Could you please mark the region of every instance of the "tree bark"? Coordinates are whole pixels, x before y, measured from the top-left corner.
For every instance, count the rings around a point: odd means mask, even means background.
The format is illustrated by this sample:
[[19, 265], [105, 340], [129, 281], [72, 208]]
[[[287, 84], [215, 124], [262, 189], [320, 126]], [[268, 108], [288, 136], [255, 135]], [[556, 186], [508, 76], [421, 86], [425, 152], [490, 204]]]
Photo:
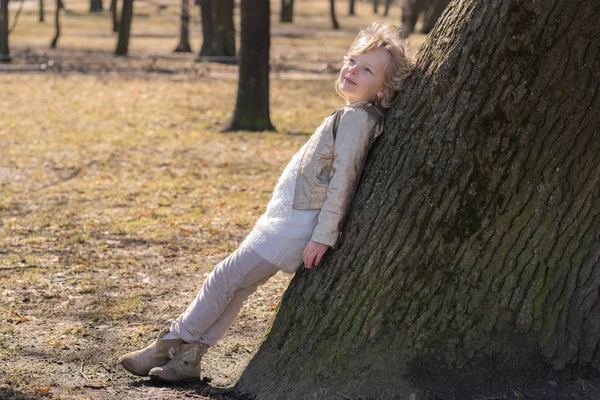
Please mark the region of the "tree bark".
[[281, 5], [280, 22], [287, 23], [292, 23], [293, 21], [293, 14], [294, 0], [281, 0]]
[[39, 22], [44, 22], [44, 16], [45, 18], [44, 11], [44, 0], [39, 0]]
[[118, 4], [117, 0], [111, 0], [110, 9], [112, 20], [112, 30], [115, 34], [119, 31], [119, 27], [118, 8]]
[[189, 34], [189, 23], [190, 19], [189, 4], [189, 0], [181, 0], [181, 16], [180, 35], [180, 39], [179, 43], [174, 51], [177, 52], [193, 52], [190, 45]]
[[252, 131], [275, 130], [270, 120], [269, 99], [269, 59], [270, 37], [270, 0], [241, 0], [241, 48], [237, 98], [233, 117], [225, 131], [248, 130]]
[[55, 34], [51, 42], [51, 46], [49, 46], [53, 49], [57, 47], [57, 43], [59, 39], [60, 35], [60, 10], [64, 8], [64, 4], [62, 8], [61, 5], [61, 0], [57, 0], [56, 4], [55, 15]]
[[11, 60], [9, 45], [9, 19], [8, 0], [0, 0], [0, 62], [10, 62]]
[[115, 53], [116, 56], [128, 56], [128, 48], [130, 37], [131, 26], [133, 14], [133, 0], [123, 0], [121, 18], [119, 25], [119, 30], [117, 43]]
[[237, 392], [267, 398], [333, 397], [338, 392], [350, 397], [402, 398], [416, 392], [418, 398], [466, 399], [546, 380], [564, 369], [598, 376], [600, 365], [600, 201], [600, 3], [594, 0], [474, 0], [452, 2], [417, 54], [416, 69], [388, 115], [382, 137], [372, 146], [337, 250], [328, 252], [317, 269], [298, 271], [284, 295], [270, 332], [236, 385]]
[[200, 0], [200, 5], [203, 30], [203, 43], [199, 55], [200, 58], [207, 58], [219, 62], [232, 63], [236, 63], [235, 30], [233, 20], [233, 12], [234, 4], [233, 0]]
[[451, 0], [431, 0], [424, 11], [423, 19], [423, 23], [420, 31], [424, 34], [428, 34], [433, 28], [435, 24], [440, 17], [447, 6]]
[[355, 0], [349, 0], [349, 10], [348, 15], [351, 16], [355, 16]]
[[335, 14], [335, 0], [330, 0], [330, 12], [332, 23], [333, 30], [334, 29], [339, 29], [340, 27]]
[[102, 0], [90, 0], [90, 12], [102, 12], [103, 10], [103, 5]]

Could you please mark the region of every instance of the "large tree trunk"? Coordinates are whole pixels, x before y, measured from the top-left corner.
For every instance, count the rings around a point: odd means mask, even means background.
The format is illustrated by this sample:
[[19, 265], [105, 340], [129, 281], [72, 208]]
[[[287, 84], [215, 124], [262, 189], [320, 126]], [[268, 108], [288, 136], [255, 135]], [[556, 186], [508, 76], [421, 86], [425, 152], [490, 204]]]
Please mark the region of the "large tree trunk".
[[103, 10], [103, 5], [102, 0], [90, 0], [90, 12], [102, 12]]
[[270, 0], [242, 0], [241, 7], [241, 48], [237, 98], [234, 113], [226, 131], [245, 130], [257, 131], [264, 130], [275, 130], [270, 120], [269, 99], [269, 59], [270, 37]]
[[203, 43], [199, 53], [199, 58], [206, 58], [217, 62], [236, 63], [235, 30], [233, 19], [233, 12], [234, 4], [233, 0], [200, 0], [200, 4], [203, 34]]
[[415, 392], [418, 398], [464, 399], [514, 388], [539, 379], [545, 382], [564, 368], [579, 372], [589, 368], [597, 376], [600, 365], [600, 198], [600, 3], [595, 0], [473, 0], [452, 2], [418, 53], [415, 72], [389, 114], [383, 135], [372, 147], [337, 251], [326, 253], [318, 269], [299, 271], [286, 291], [270, 332], [238, 382], [235, 390], [266, 398], [302, 398], [307, 394], [326, 399], [338, 392], [350, 397], [401, 398]]
[[180, 39], [179, 43], [174, 51], [177, 52], [192, 52], [189, 39], [189, 23], [190, 19], [189, 4], [189, 0], [181, 0], [181, 11], [180, 34]]
[[44, 16], [45, 18], [44, 11], [44, 0], [39, 0], [39, 22], [44, 22]]
[[0, 0], [0, 62], [10, 62], [11, 60], [8, 37], [9, 35], [9, 21], [8, 0]]
[[280, 22], [290, 23], [293, 22], [293, 14], [294, 0], [281, 0]]
[[118, 38], [115, 53], [116, 56], [127, 56], [128, 52], [128, 48], [130, 37], [131, 26], [133, 14], [133, 0], [123, 0], [121, 18], [119, 23], [119, 27]]

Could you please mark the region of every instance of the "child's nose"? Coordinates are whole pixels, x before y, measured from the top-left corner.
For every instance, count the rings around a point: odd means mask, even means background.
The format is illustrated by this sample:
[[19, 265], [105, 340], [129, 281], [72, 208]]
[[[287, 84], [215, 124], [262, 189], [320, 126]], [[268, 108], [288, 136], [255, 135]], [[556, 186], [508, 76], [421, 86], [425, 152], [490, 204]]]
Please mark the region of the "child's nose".
[[353, 74], [354, 75], [358, 74], [357, 73], [357, 65], [354, 65], [349, 68], [349, 72]]

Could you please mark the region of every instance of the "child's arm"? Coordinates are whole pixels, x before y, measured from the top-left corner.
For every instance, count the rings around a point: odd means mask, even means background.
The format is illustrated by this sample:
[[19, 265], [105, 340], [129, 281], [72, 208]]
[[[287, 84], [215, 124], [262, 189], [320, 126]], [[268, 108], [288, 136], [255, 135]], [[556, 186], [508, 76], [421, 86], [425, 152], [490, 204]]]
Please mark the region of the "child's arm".
[[327, 190], [327, 197], [318, 216], [318, 222], [310, 240], [333, 247], [338, 240], [341, 224], [350, 202], [356, 186], [374, 133], [373, 128], [377, 121], [373, 118], [363, 109], [346, 107], [342, 112], [339, 123], [334, 147], [333, 174]]

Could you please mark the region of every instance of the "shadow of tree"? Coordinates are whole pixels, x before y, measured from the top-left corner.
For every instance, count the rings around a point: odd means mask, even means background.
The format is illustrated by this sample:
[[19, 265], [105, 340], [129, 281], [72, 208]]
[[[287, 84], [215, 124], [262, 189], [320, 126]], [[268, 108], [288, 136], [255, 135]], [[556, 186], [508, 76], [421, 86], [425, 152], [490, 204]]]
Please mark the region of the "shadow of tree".
[[173, 384], [151, 381], [150, 379], [136, 382], [131, 384], [131, 386], [140, 388], [147, 387], [165, 387], [181, 393], [185, 396], [187, 394], [194, 394], [215, 400], [243, 400], [235, 395], [233, 388], [229, 388], [215, 387], [210, 385], [210, 380], [205, 378], [202, 381]]
[[41, 396], [38, 396], [26, 394], [20, 391], [9, 388], [0, 388], [0, 399], [7, 400], [38, 400], [42, 398]]

